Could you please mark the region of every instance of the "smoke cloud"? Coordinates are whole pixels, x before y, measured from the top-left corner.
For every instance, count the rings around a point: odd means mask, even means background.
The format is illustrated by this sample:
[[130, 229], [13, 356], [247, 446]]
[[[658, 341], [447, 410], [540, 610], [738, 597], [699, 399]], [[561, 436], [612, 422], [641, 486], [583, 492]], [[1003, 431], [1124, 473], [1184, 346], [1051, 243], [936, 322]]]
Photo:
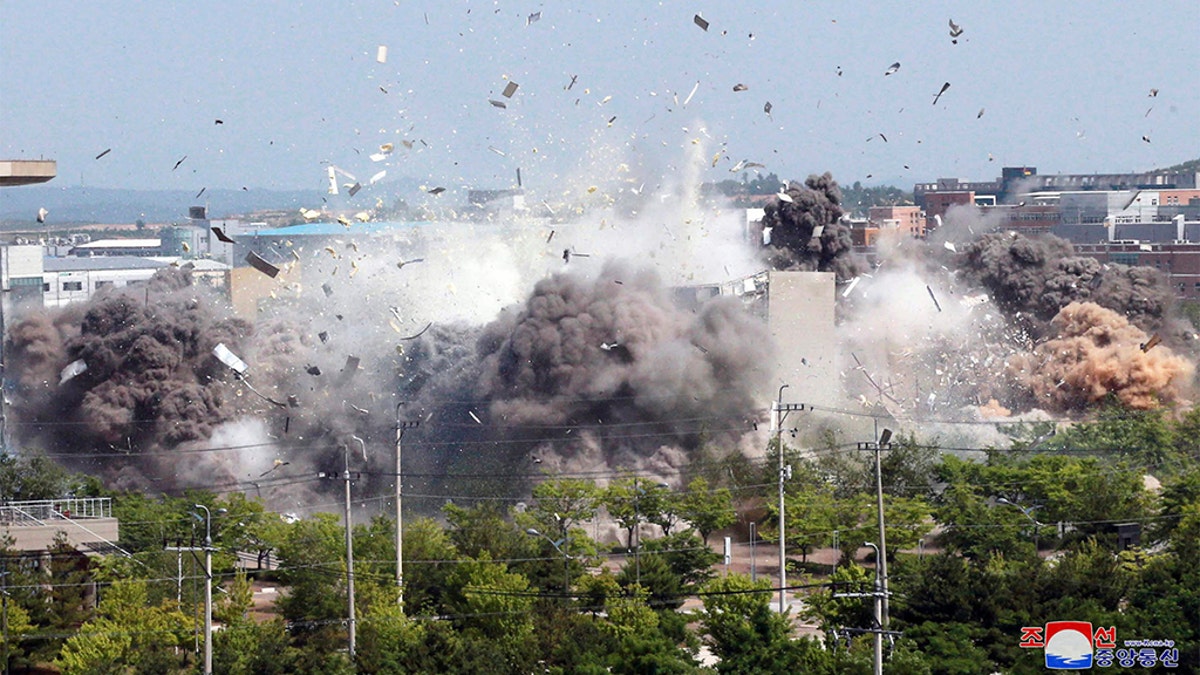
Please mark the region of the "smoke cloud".
[[1062, 309], [1050, 323], [1051, 338], [1035, 347], [1030, 353], [1016, 355], [1008, 361], [1008, 368], [1013, 377], [1026, 387], [1030, 396], [1028, 404], [1056, 412], [1078, 411], [1102, 401], [1111, 396], [1127, 407], [1135, 409], [1150, 409], [1179, 402], [1182, 390], [1194, 374], [1194, 365], [1164, 345], [1144, 349], [1151, 337], [1117, 313], [1093, 303], [1073, 302]]
[[767, 204], [762, 222], [769, 266], [778, 270], [834, 272], [839, 280], [848, 280], [859, 273], [862, 263], [853, 255], [851, 229], [839, 221], [845, 213], [841, 206], [842, 196], [837, 184], [829, 173], [808, 176], [803, 184], [791, 182], [782, 194]]

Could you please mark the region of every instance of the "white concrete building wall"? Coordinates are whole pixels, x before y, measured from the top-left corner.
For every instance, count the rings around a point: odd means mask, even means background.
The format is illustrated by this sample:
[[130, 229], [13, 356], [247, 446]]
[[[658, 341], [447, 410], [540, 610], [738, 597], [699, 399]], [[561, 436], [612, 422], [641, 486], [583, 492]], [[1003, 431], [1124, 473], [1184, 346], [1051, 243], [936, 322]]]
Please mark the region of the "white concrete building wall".
[[43, 301], [45, 307], [61, 307], [71, 303], [85, 301], [97, 292], [108, 286], [119, 288], [147, 282], [158, 269], [149, 267], [148, 269], [76, 271], [48, 272], [44, 274]]

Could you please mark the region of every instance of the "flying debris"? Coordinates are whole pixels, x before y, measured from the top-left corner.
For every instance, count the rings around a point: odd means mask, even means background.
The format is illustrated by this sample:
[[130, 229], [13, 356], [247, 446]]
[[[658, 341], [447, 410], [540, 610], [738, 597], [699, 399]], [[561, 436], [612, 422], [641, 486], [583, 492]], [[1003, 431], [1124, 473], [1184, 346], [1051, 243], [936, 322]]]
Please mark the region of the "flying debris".
[[36, 219], [38, 223], [45, 223], [48, 214], [48, 210], [43, 207], [38, 210], [37, 214]]
[[951, 19], [949, 21], [949, 32], [952, 39], [952, 44], [957, 44], [957, 38], [963, 33], [963, 29]]
[[565, 88], [565, 90], [570, 91], [573, 87], [577, 80], [578, 75], [572, 75], [569, 84]]
[[355, 182], [348, 190], [348, 195], [352, 197], [358, 193], [362, 189], [361, 183]]
[[535, 12], [528, 15], [527, 20], [527, 27], [533, 23], [537, 22], [541, 17], [541, 11]]
[[111, 152], [111, 148], [108, 148], [103, 151], [94, 157], [97, 160], [105, 156]]
[[1149, 143], [1151, 142], [1149, 137], [1145, 135], [1144, 134], [1141, 138], [1144, 142]]
[[432, 326], [432, 322], [429, 322], [425, 327], [415, 334], [406, 337], [402, 337], [399, 339], [406, 341], [410, 340], [414, 340], [418, 338], [424, 334]]
[[198, 199], [203, 195], [206, 190], [206, 187], [202, 187], [200, 191], [198, 192], [194, 198], [194, 199]]
[[332, 287], [327, 281], [321, 285], [322, 290], [327, 297], [331, 297], [334, 291]]
[[394, 151], [394, 144], [389, 142], [381, 144], [379, 148], [379, 152], [385, 155], [390, 154]]
[[935, 96], [933, 100], [933, 104], [936, 105], [941, 96], [948, 90], [951, 86], [949, 82], [945, 82], [939, 91]]
[[427, 193], [433, 195], [439, 195], [444, 192], [445, 192], [446, 188], [439, 186], [426, 190]]
[[1140, 348], [1143, 353], [1145, 353], [1162, 342], [1162, 338], [1158, 333], [1154, 333], [1150, 339], [1146, 342], [1141, 344]]
[[735, 92], [741, 92], [746, 91], [750, 88], [746, 85], [741, 83], [737, 83], [739, 84], [734, 85], [733, 90]]
[[341, 375], [338, 382], [339, 386], [349, 382], [355, 375], [358, 372], [361, 361], [359, 357], [353, 355], [349, 355], [341, 372]]
[[843, 291], [842, 296], [844, 298], [848, 297], [861, 280], [862, 277], [854, 277], [850, 282], [845, 290]]
[[981, 108], [977, 114], [977, 119], [980, 119], [984, 115], [985, 109]]
[[1156, 88], [1152, 88], [1149, 93], [1149, 97], [1156, 97], [1158, 94], [1159, 90]]
[[505, 152], [500, 149], [490, 145], [489, 144], [488, 149], [501, 157], [506, 156]]
[[218, 118], [214, 120], [214, 125], [224, 125], [224, 120]]
[[211, 230], [215, 235], [219, 241], [223, 243], [232, 244], [237, 243], [233, 239], [228, 236], [222, 229], [216, 226], [212, 226]]
[[386, 177], [387, 172], [386, 170], [382, 170], [373, 175], [369, 180], [369, 184], [373, 185], [379, 181]]
[[239, 375], [244, 375], [248, 369], [247, 364], [237, 356], [222, 343], [218, 343], [213, 349], [214, 356], [222, 363]]
[[415, 263], [424, 262], [424, 258], [416, 258], [411, 260], [405, 261], [399, 261], [396, 266], [401, 269], [406, 265]]
[[385, 64], [387, 60], [388, 51], [388, 47], [384, 45], [377, 46], [376, 59], [377, 63]]
[[776, 196], [780, 201], [787, 203], [794, 203], [794, 199], [784, 191], [779, 192]]
[[251, 250], [247, 255], [245, 260], [250, 266], [274, 279], [280, 272], [280, 268], [268, 262]]
[[281, 467], [290, 465], [290, 462], [285, 461], [281, 459], [275, 459], [272, 468], [260, 474], [258, 478], [263, 478]]
[[773, 107], [771, 103], [769, 101], [765, 103], [764, 108], [764, 113], [768, 115], [769, 116]]
[[685, 99], [682, 105], [685, 107], [687, 106], [696, 92], [700, 83], [701, 82], [697, 81], [688, 95]]
[[468, 413], [471, 418], [478, 424], [482, 424], [481, 420], [479, 418], [473, 411], [469, 410], [468, 409]]
[[68, 364], [60, 373], [60, 386], [65, 383], [86, 371], [89, 368], [83, 359], [78, 359]]
[[569, 263], [572, 257], [590, 257], [590, 254], [582, 254], [574, 252], [569, 249], [564, 249], [562, 256], [564, 263]]
[[888, 76], [894, 74], [899, 70], [901, 66], [900, 62], [895, 62], [885, 71], [884, 76]]
[[314, 365], [306, 366], [305, 372], [315, 377], [321, 375], [321, 371], [319, 367]]
[[489, 103], [493, 106], [498, 108], [505, 109], [507, 108], [507, 103], [493, 99], [489, 99]]
[[187, 155], [185, 155], [179, 160], [175, 163], [172, 169], [172, 171], [174, 171], [187, 159]]
[[879, 137], [886, 143], [888, 142], [888, 140], [886, 136], [882, 133], [878, 133]]
[[937, 309], [940, 313], [942, 309], [932, 289], [929, 285], [926, 285], [927, 290]]
[[696, 14], [693, 20], [695, 24], [703, 30], [707, 32], [709, 27], [710, 23], [699, 14]]
[[516, 82], [509, 81], [506, 86], [502, 93], [505, 98], [511, 98], [516, 92], [519, 86]]

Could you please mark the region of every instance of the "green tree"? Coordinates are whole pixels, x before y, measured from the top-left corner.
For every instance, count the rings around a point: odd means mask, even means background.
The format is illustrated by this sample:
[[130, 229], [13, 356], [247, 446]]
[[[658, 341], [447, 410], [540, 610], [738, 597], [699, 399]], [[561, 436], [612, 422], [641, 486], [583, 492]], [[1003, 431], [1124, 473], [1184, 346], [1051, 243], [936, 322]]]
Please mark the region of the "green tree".
[[699, 534], [703, 542], [707, 547], [709, 536], [714, 532], [730, 526], [737, 520], [731, 491], [727, 488], [711, 489], [708, 481], [702, 477], [696, 477], [689, 483], [685, 492], [680, 500], [677, 509], [680, 517], [691, 525]]
[[721, 673], [815, 673], [830, 672], [827, 653], [814, 641], [808, 638], [792, 639], [790, 618], [771, 611], [769, 604], [771, 596], [770, 583], [765, 580], [753, 582], [745, 575], [731, 574], [711, 581], [706, 588], [701, 622], [705, 641], [720, 660], [716, 670]]
[[178, 673], [185, 665], [190, 652], [175, 649], [188, 639], [194, 626], [190, 619], [169, 604], [150, 606], [144, 582], [133, 581], [113, 584], [108, 589], [98, 609], [96, 618], [84, 624], [77, 633], [68, 639], [55, 663], [65, 675], [101, 673]]

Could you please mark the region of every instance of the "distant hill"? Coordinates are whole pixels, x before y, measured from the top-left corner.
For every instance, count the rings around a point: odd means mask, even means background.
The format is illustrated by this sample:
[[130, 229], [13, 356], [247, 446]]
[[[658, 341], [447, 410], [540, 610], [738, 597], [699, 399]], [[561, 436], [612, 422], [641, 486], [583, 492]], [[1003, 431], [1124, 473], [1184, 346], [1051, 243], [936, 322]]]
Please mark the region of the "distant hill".
[[190, 206], [207, 205], [210, 217], [217, 218], [264, 209], [295, 209], [319, 205], [324, 195], [318, 191], [286, 191], [218, 189], [207, 191], [196, 200], [196, 192], [176, 190], [136, 190], [78, 187], [55, 187], [47, 185], [0, 189], [0, 220], [32, 221], [40, 207], [48, 209], [50, 221], [57, 223], [132, 223], [139, 219], [149, 222], [185, 221]]
[[1158, 169], [1155, 171], [1170, 172], [1200, 172], [1200, 159], [1194, 159], [1162, 169]]

